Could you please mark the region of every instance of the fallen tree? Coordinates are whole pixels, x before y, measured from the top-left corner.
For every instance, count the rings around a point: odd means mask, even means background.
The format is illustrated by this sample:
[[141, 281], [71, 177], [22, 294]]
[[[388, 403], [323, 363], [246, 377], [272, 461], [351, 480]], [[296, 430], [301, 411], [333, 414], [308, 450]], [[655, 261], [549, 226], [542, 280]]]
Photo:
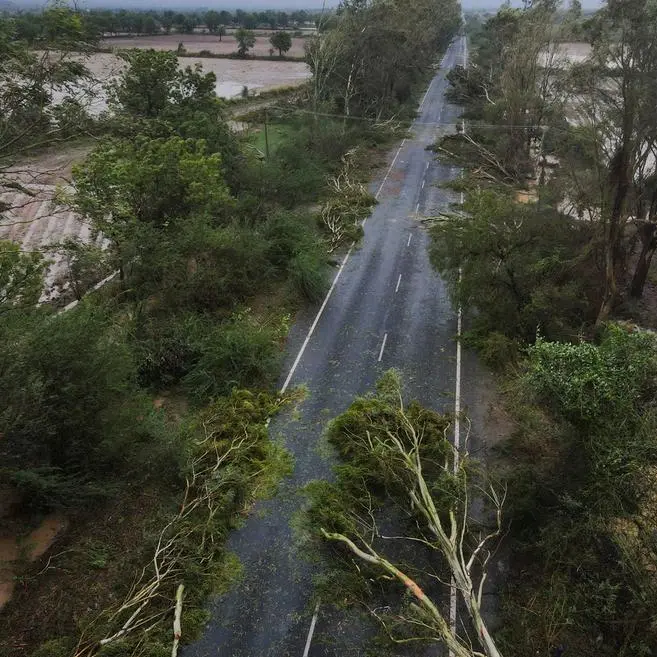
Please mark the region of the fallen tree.
[[[493, 552], [493, 546], [501, 531], [504, 496], [491, 487], [472, 484], [470, 461], [457, 454], [448, 439], [452, 424], [451, 419], [426, 409], [414, 402], [406, 406], [403, 400], [400, 379], [396, 373], [388, 372], [379, 382], [376, 394], [356, 399], [348, 410], [329, 426], [329, 440], [338, 450], [344, 462], [336, 468], [336, 483], [315, 483], [310, 488], [312, 503], [308, 516], [310, 526], [332, 545], [333, 564], [341, 564], [342, 572], [335, 575], [351, 582], [354, 598], [369, 608], [382, 625], [389, 639], [396, 643], [420, 641], [443, 644], [457, 657], [487, 656], [499, 657], [500, 653], [482, 612], [483, 589], [487, 578], [486, 569]], [[370, 601], [380, 586], [384, 597], [390, 596], [390, 581], [399, 594], [399, 582], [411, 596], [397, 613], [389, 606], [373, 609]], [[450, 588], [461, 601], [472, 626], [459, 629], [454, 615], [443, 612], [444, 595]], [[471, 494], [484, 495], [493, 516], [492, 524], [474, 521], [471, 511]], [[399, 557], [389, 556], [392, 541], [412, 542], [417, 546], [403, 566]], [[386, 536], [379, 528], [384, 509], [386, 518], [395, 515], [403, 529], [399, 536]], [[344, 599], [345, 583], [338, 586], [334, 580], [331, 586]], [[344, 548], [359, 561], [344, 557]], [[353, 579], [353, 568], [357, 569], [356, 584]], [[431, 565], [440, 563], [439, 573]]]

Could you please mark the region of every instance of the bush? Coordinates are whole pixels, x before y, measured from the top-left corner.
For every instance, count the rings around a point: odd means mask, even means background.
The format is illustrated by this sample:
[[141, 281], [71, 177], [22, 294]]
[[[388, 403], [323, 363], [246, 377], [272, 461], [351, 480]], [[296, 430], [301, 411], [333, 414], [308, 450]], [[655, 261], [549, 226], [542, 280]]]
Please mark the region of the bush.
[[153, 250], [151, 257], [156, 263], [143, 274], [156, 273], [145, 279], [146, 284], [153, 280], [159, 281], [157, 288], [161, 289], [165, 307], [205, 312], [231, 308], [264, 289], [271, 270], [266, 257], [267, 245], [261, 234], [250, 228], [234, 224], [223, 227], [213, 227], [204, 218], [197, 218], [180, 226], [179, 241], [172, 250], [165, 241], [160, 254]]
[[[116, 482], [130, 473], [133, 466], [143, 475], [148, 469], [143, 463], [153, 463], [161, 445], [167, 451], [171, 444], [161, 418], [152, 407], [152, 402], [137, 388], [137, 369], [126, 333], [107, 310], [83, 303], [74, 310], [58, 316], [44, 316], [39, 313], [19, 323], [11, 330], [5, 325], [0, 348], [0, 396], [3, 400], [0, 416], [0, 432], [3, 436], [4, 464], [15, 483], [31, 497], [32, 504], [42, 508], [78, 506], [97, 498], [109, 490], [107, 481]], [[144, 448], [149, 452], [149, 458], [142, 460]]]
[[297, 254], [290, 263], [289, 270], [289, 274], [290, 280], [294, 288], [303, 297], [311, 302], [316, 302], [322, 299], [328, 288], [328, 283], [326, 275], [326, 265], [324, 256], [317, 251], [310, 251]]
[[41, 645], [32, 653], [32, 657], [69, 657], [75, 649], [71, 639], [65, 638], [50, 639]]
[[161, 317], [147, 317], [139, 321], [135, 332], [139, 379], [141, 385], [159, 388], [166, 387], [176, 384], [189, 373], [201, 356], [203, 335], [210, 329], [200, 316], [190, 313], [186, 314]]
[[255, 319], [247, 314], [238, 314], [228, 321], [221, 324], [209, 333], [203, 344], [201, 356], [190, 373], [185, 378], [185, 385], [191, 395], [199, 402], [229, 394], [233, 388], [254, 388], [266, 389], [272, 386], [277, 376], [281, 353], [280, 348], [281, 328], [259, 324]]

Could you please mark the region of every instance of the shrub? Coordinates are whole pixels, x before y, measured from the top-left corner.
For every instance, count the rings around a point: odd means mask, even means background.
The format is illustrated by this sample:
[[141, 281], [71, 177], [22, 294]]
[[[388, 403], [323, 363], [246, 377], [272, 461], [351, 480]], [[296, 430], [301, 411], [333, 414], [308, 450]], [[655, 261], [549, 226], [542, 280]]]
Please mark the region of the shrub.
[[326, 274], [326, 265], [324, 256], [317, 250], [298, 253], [292, 260], [289, 267], [289, 276], [294, 289], [298, 291], [300, 295], [309, 301], [314, 302], [321, 300], [327, 290], [328, 286]]
[[201, 356], [190, 373], [185, 378], [185, 385], [192, 396], [199, 401], [211, 399], [228, 394], [235, 388], [270, 388], [279, 372], [281, 328], [261, 324], [248, 314], [244, 313], [236, 315], [230, 320], [219, 325], [209, 333], [202, 347]]
[[147, 317], [140, 321], [135, 330], [136, 344], [136, 354], [138, 361], [139, 382], [144, 386], [166, 387], [179, 382], [193, 367], [200, 357], [202, 349], [202, 336], [208, 331], [208, 327], [201, 317], [190, 313], [162, 317]]

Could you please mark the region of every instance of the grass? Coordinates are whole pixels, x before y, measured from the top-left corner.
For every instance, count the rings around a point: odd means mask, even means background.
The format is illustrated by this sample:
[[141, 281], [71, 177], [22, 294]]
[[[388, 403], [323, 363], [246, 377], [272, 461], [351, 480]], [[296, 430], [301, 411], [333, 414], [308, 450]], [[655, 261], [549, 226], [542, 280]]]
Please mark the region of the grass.
[[250, 135], [248, 139], [248, 143], [262, 153], [266, 155], [267, 143], [267, 138], [269, 142], [269, 150], [270, 156], [273, 156], [282, 145], [289, 141], [296, 129], [293, 125], [285, 123], [269, 123], [267, 129], [267, 136], [265, 132], [264, 124], [257, 126]]

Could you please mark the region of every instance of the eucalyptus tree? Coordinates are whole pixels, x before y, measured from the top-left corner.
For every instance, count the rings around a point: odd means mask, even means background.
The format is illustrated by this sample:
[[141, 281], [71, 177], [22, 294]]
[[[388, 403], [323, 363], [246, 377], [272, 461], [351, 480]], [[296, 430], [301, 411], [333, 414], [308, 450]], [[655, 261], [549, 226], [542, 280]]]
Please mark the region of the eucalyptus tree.
[[[94, 82], [85, 66], [85, 55], [91, 52], [95, 45], [95, 36], [89, 30], [81, 14], [57, 4], [46, 9], [35, 23], [36, 28], [30, 39], [30, 44], [19, 38], [16, 22], [10, 17], [0, 17], [0, 143], [0, 192], [17, 191], [31, 195], [29, 187], [20, 175], [11, 174], [7, 171], [27, 151], [60, 143], [78, 136], [87, 128], [88, 122], [83, 119]], [[0, 202], [0, 222], [3, 212], [11, 208], [11, 202]]]
[[657, 245], [654, 240], [656, 215], [655, 167], [657, 152], [657, 119], [654, 109], [657, 99], [657, 4], [652, 0], [610, 0], [590, 23], [592, 53], [587, 61], [574, 67], [571, 78], [573, 126], [569, 128], [559, 155], [563, 164], [562, 169], [575, 205], [594, 221], [599, 233], [603, 256], [603, 275], [598, 323], [604, 321], [611, 315], [622, 291], [619, 281], [625, 275], [628, 264], [628, 226], [635, 221], [642, 246], [630, 288], [632, 296], [640, 296], [645, 282], [650, 261]]
[[316, 104], [320, 102], [335, 103], [332, 109], [347, 116], [358, 115], [378, 117], [394, 114], [410, 96], [413, 88], [426, 74], [441, 48], [445, 47], [460, 25], [460, 16], [457, 3], [450, 0], [423, 0], [412, 4], [398, 0], [387, 2], [380, 0], [347, 0], [340, 5], [337, 15], [320, 27], [320, 33], [307, 45], [307, 58], [313, 74], [313, 90]]

